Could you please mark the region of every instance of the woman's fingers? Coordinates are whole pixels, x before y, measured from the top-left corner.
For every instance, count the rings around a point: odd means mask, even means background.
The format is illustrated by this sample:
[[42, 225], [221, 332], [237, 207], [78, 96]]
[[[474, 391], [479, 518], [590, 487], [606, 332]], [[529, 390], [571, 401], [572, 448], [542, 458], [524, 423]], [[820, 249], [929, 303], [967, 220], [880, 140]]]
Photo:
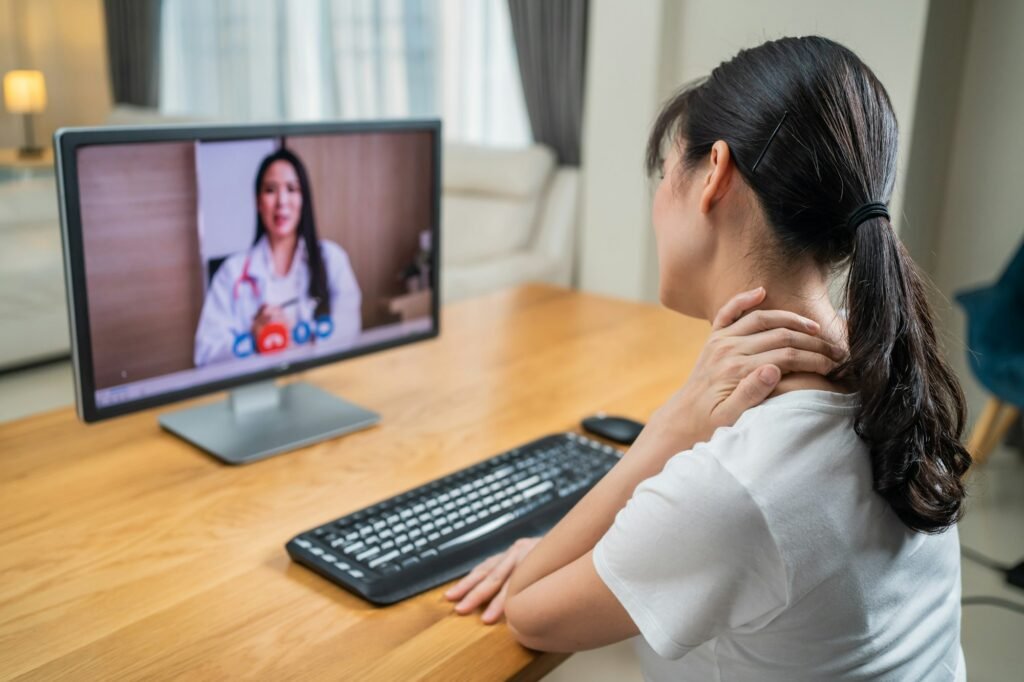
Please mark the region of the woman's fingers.
[[497, 594], [509, 577], [517, 562], [516, 552], [511, 550], [503, 554], [500, 562], [481, 580], [473, 587], [470, 591], [455, 607], [456, 612], [463, 614], [473, 611], [481, 604], [489, 600]]
[[498, 621], [504, 613], [504, 606], [510, 581], [506, 580], [501, 589], [488, 605], [482, 616], [482, 621], [486, 624], [492, 624]]
[[718, 423], [729, 424], [734, 424], [746, 410], [763, 402], [772, 392], [781, 378], [781, 372], [779, 368], [771, 364], [761, 366], [744, 378], [727, 398], [714, 409], [714, 418]]
[[820, 326], [817, 322], [792, 312], [781, 310], [756, 310], [743, 317], [724, 330], [724, 334], [730, 336], [746, 336], [779, 328], [784, 328], [811, 334], [819, 334]]
[[465, 576], [454, 586], [448, 589], [443, 595], [451, 601], [459, 600], [464, 596], [486, 576], [510, 552], [506, 551], [495, 555], [478, 564], [470, 573]]
[[762, 286], [752, 290], [746, 291], [736, 295], [720, 308], [712, 324], [712, 329], [716, 330], [724, 328], [732, 324], [742, 317], [744, 313], [762, 302], [767, 294]]
[[756, 368], [767, 364], [774, 365], [784, 374], [796, 372], [808, 372], [826, 375], [830, 373], [837, 365], [836, 361], [831, 358], [816, 352], [790, 348], [781, 348], [754, 355], [748, 356], [748, 361]]
[[842, 360], [845, 356], [844, 349], [827, 341], [821, 337], [796, 330], [781, 327], [771, 330], [757, 333], [742, 337], [735, 337], [729, 342], [734, 344], [737, 350], [747, 355], [754, 355], [777, 349], [790, 348], [815, 352], [827, 356], [836, 361]]

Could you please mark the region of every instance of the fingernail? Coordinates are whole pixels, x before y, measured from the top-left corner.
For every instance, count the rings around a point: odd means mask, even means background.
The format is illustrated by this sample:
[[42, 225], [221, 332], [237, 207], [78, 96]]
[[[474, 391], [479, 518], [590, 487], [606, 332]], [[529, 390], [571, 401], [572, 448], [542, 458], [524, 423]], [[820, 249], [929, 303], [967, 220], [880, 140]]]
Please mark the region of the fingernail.
[[804, 324], [807, 329], [812, 332], [816, 332], [821, 328], [815, 321], [811, 320], [804, 320]]
[[773, 365], [762, 368], [758, 374], [758, 379], [767, 385], [773, 385], [779, 381], [781, 374], [779, 369]]

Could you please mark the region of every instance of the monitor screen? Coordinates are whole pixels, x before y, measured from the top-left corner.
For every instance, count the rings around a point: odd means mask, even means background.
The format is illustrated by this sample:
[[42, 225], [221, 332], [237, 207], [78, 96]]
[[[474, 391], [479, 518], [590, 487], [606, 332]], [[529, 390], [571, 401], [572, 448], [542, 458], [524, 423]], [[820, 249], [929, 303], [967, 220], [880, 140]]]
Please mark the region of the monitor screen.
[[80, 412], [89, 421], [437, 335], [437, 257], [439, 206], [439, 124], [435, 122], [366, 124], [320, 124], [242, 127], [67, 130], [57, 135]]

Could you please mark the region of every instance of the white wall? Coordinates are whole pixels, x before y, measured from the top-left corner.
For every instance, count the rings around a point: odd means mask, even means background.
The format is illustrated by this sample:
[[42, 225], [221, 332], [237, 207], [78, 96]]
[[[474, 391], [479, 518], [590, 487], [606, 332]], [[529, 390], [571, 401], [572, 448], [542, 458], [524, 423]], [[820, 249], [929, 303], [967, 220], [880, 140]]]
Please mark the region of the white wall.
[[[93, 125], [103, 122], [111, 107], [102, 0], [0, 0], [0, 76], [10, 70], [20, 68], [41, 70], [46, 80], [48, 99], [47, 111], [35, 117], [36, 142], [46, 144], [57, 127], [72, 125]], [[23, 141], [22, 118], [6, 112], [0, 105], [0, 147], [20, 146]]]
[[661, 97], [660, 70], [663, 59], [659, 36], [666, 6], [661, 0], [634, 2], [627, 0], [591, 0], [590, 8], [583, 133], [578, 276], [581, 288], [595, 292], [638, 299], [647, 296], [643, 274], [648, 268], [653, 242], [647, 219], [649, 199], [648, 182], [642, 169], [647, 132]]
[[[946, 185], [935, 189], [932, 199], [943, 208], [934, 238], [934, 281], [943, 297], [950, 299], [960, 290], [994, 281], [1024, 238], [1024, 133], [1021, 129], [1024, 118], [1024, 3], [1017, 0], [986, 0], [974, 3], [971, 17]], [[947, 338], [947, 354], [964, 383], [973, 415], [977, 415], [986, 395], [967, 369], [963, 346], [965, 319], [958, 307], [945, 309], [943, 329]]]
[[749, 0], [661, 0], [635, 3], [628, 0], [591, 0], [581, 213], [580, 287], [586, 290], [656, 301], [657, 278], [649, 216], [649, 185], [642, 176], [642, 155], [648, 129], [662, 100], [684, 82], [705, 74], [744, 47], [753, 47], [769, 39], [790, 35], [822, 34], [852, 48], [877, 74], [889, 92], [901, 128], [900, 177], [892, 204], [895, 223], [900, 227], [903, 190], [903, 171], [912, 132], [928, 6], [927, 0], [907, 0], [897, 3], [875, 0], [850, 3], [844, 0], [775, 0], [766, 3]]

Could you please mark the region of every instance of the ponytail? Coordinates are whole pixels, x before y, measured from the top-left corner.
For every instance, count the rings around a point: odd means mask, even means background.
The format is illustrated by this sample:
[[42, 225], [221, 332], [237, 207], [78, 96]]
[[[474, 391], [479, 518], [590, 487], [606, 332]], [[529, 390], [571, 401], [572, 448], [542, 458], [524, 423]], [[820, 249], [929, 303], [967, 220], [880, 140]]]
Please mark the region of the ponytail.
[[855, 228], [846, 289], [849, 337], [849, 358], [835, 373], [852, 379], [862, 395], [862, 405], [854, 427], [870, 448], [874, 486], [909, 529], [928, 533], [939, 532], [957, 522], [962, 515], [965, 490], [963, 478], [972, 460], [960, 441], [966, 417], [964, 396], [954, 375], [940, 355], [922, 278], [886, 219], [876, 216]]

